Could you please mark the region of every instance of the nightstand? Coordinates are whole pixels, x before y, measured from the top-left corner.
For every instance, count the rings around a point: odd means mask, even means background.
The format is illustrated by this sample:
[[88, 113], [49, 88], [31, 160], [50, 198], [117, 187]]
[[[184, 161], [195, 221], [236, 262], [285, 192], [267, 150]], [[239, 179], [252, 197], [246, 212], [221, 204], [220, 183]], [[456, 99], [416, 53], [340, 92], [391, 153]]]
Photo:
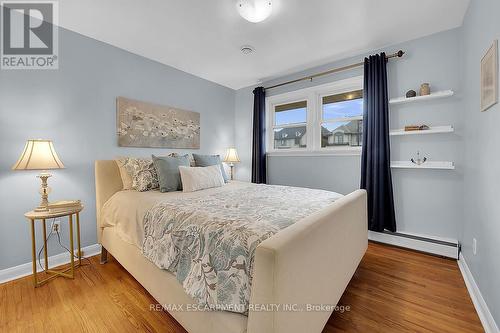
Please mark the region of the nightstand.
[[[79, 213], [83, 210], [83, 206], [77, 208], [69, 209], [66, 211], [55, 213], [31, 211], [24, 214], [24, 215], [30, 222], [31, 226], [32, 248], [33, 280], [35, 288], [40, 286], [45, 283], [54, 278], [60, 276], [73, 279], [75, 268], [81, 265], [81, 255], [80, 232], [80, 222]], [[63, 217], [68, 217], [70, 236], [70, 246], [71, 258], [70, 267], [61, 271], [49, 269], [48, 264], [47, 246], [46, 227], [46, 220], [56, 218], [60, 218]], [[36, 247], [35, 226], [35, 221], [41, 220], [43, 229], [45, 269], [45, 271], [50, 277], [40, 281], [38, 279], [37, 267], [36, 263], [37, 259]], [[73, 226], [73, 216], [76, 216], [76, 221], [78, 253], [78, 264], [75, 265]]]

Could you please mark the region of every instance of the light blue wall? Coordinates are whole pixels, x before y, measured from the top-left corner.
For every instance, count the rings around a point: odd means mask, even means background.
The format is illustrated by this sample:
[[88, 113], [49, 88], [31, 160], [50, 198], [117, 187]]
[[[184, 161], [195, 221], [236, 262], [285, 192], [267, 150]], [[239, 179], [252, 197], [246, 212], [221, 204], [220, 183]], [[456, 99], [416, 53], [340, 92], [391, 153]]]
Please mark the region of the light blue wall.
[[[116, 142], [115, 97], [120, 96], [192, 110], [201, 113], [201, 152], [223, 154], [226, 148], [233, 144], [235, 91], [72, 32], [60, 29], [60, 69], [53, 71], [0, 71], [0, 152], [0, 270], [31, 261], [29, 226], [22, 215], [39, 203], [37, 172], [10, 171], [11, 167], [19, 157], [27, 138], [49, 138], [54, 140], [55, 148], [66, 166], [66, 170], [55, 170], [49, 184], [53, 189], [50, 200], [74, 198], [83, 200], [85, 207], [82, 218], [82, 241], [84, 246], [96, 243], [94, 177], [93, 162], [97, 159], [111, 159], [119, 155], [148, 156], [152, 153], [165, 154], [171, 150], [127, 148], [118, 148]], [[54, 242], [50, 247], [50, 254], [60, 253], [61, 249]], [[67, 242], [67, 226], [63, 224], [63, 239]]]
[[[66, 30], [60, 29], [60, 69], [56, 71], [1, 71], [0, 76], [0, 153], [0, 270], [30, 261], [29, 228], [22, 215], [39, 202], [37, 172], [14, 172], [9, 169], [17, 159], [27, 138], [51, 138], [67, 169], [54, 171], [49, 183], [53, 189], [51, 199], [80, 198], [86, 205], [82, 218], [82, 240], [84, 246], [96, 243], [93, 161], [122, 155], [147, 156], [151, 153], [161, 154], [171, 150], [124, 148], [117, 148], [115, 132], [115, 97], [122, 96], [179, 107], [201, 113], [201, 152], [223, 154], [226, 147], [236, 144], [242, 162], [236, 166], [236, 178], [249, 181], [251, 172], [252, 87], [232, 90]], [[500, 233], [499, 176], [500, 158], [495, 155], [500, 137], [500, 105], [496, 105], [486, 112], [479, 112], [479, 61], [493, 40], [500, 37], [500, 3], [495, 0], [472, 1], [462, 28], [444, 32], [384, 49], [388, 51], [406, 50], [405, 58], [389, 62], [389, 91], [391, 96], [401, 96], [409, 88], [417, 89], [420, 82], [429, 81], [434, 90], [454, 89], [457, 95], [451, 99], [395, 107], [391, 113], [391, 127], [400, 127], [407, 123], [424, 122], [436, 125], [453, 124], [457, 130], [455, 134], [392, 138], [392, 151], [395, 159], [406, 159], [418, 148], [432, 159], [456, 161], [456, 171], [395, 170], [393, 174], [399, 230], [404, 231], [460, 239], [463, 253], [496, 321], [500, 323], [500, 294], [497, 289], [500, 276], [498, 237]], [[321, 157], [273, 157], [269, 159], [269, 178], [271, 183], [322, 188], [347, 193], [359, 186], [359, 156], [325, 156]], [[302, 83], [273, 90], [271, 95], [363, 74], [359, 69], [317, 79], [312, 83]], [[263, 83], [264, 86], [359, 61], [364, 54]], [[478, 241], [478, 255], [472, 255], [472, 238]], [[60, 253], [58, 246], [52, 242], [50, 254]], [[63, 240], [67, 237], [67, 228], [63, 223]]]
[[[499, 244], [500, 230], [500, 158], [498, 153], [500, 141], [500, 105], [497, 104], [485, 112], [480, 112], [480, 61], [494, 40], [500, 38], [500, 2], [496, 0], [476, 0], [471, 2], [470, 6], [465, 18], [463, 29], [464, 104], [466, 129], [464, 139], [466, 145], [465, 164], [465, 201], [465, 211], [464, 226], [461, 234], [462, 252], [497, 324], [500, 325], [500, 248]], [[477, 255], [472, 254], [472, 238], [477, 238]]]
[[[393, 160], [407, 160], [419, 150], [432, 160], [453, 160], [458, 168], [454, 171], [426, 170], [394, 170], [393, 175], [398, 231], [457, 239], [459, 227], [462, 222], [463, 186], [463, 137], [464, 133], [461, 82], [460, 44], [461, 32], [459, 28], [372, 52], [405, 50], [407, 53], [402, 59], [390, 61], [388, 65], [389, 93], [391, 97], [402, 96], [409, 89], [417, 90], [421, 82], [430, 82], [432, 91], [452, 89], [457, 93], [453, 98], [423, 103], [410, 104], [391, 107], [391, 128], [402, 128], [405, 124], [424, 123], [431, 125], [454, 125], [457, 133], [420, 136], [395, 137], [391, 139]], [[268, 157], [268, 174], [270, 183], [312, 187], [336, 191], [345, 194], [358, 188], [360, 176], [360, 156], [288, 157]], [[251, 139], [252, 87], [237, 91], [235, 123], [236, 141], [243, 163], [238, 166], [237, 174], [240, 179], [249, 179], [251, 163]], [[312, 83], [306, 82], [285, 86], [268, 92], [268, 96], [363, 74], [361, 68], [354, 70], [348, 71], [316, 79]], [[263, 83], [266, 86], [360, 61], [365, 55], [354, 57]]]
[[269, 182], [273, 184], [286, 185], [315, 188], [333, 191], [344, 194], [348, 194], [359, 187], [360, 179], [360, 156], [318, 156], [296, 157], [280, 157], [274, 156], [268, 158], [268, 172]]

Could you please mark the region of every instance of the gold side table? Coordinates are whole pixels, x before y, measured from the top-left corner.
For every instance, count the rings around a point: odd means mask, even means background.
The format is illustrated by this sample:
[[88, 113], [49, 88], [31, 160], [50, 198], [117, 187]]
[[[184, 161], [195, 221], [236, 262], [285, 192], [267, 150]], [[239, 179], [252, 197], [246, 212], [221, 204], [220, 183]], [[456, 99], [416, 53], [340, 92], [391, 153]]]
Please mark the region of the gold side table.
[[[80, 232], [80, 222], [79, 213], [83, 210], [83, 206], [79, 208], [57, 213], [29, 211], [23, 215], [30, 221], [31, 226], [32, 248], [33, 279], [35, 288], [40, 286], [45, 283], [54, 278], [60, 276], [73, 279], [74, 277], [75, 268], [81, 265], [81, 255]], [[48, 262], [46, 228], [46, 220], [55, 218], [66, 217], [68, 217], [70, 237], [70, 246], [71, 264], [69, 268], [61, 270], [54, 270], [48, 268]], [[36, 261], [37, 261], [36, 250], [35, 225], [36, 220], [42, 220], [44, 246], [45, 272], [51, 276], [39, 282], [38, 277]], [[74, 250], [73, 221], [73, 215], [76, 215], [77, 242], [78, 248], [78, 264], [75, 265]]]

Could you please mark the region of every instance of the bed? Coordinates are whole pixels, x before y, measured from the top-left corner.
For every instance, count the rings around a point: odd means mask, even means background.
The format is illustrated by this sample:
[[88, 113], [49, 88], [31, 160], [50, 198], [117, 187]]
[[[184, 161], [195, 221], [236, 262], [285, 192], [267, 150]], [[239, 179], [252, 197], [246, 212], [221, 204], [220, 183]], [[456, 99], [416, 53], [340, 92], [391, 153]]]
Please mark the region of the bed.
[[[102, 245], [101, 261], [105, 263], [108, 252], [190, 333], [230, 332], [241, 333], [321, 332], [357, 267], [366, 250], [368, 241], [367, 230], [366, 193], [360, 189], [337, 199], [323, 208], [299, 220], [261, 242], [255, 249], [249, 305], [245, 313], [225, 311], [202, 311], [196, 307], [197, 301], [187, 293], [174, 274], [157, 266], [142, 253], [141, 244], [144, 240], [144, 228], [141, 222], [146, 214], [158, 201], [172, 198], [176, 203], [185, 198], [212, 195], [222, 190], [212, 189], [204, 190], [190, 194], [177, 192], [172, 193], [124, 191], [118, 167], [114, 160], [101, 160], [95, 162], [97, 227], [98, 242]], [[251, 184], [232, 182], [224, 187], [231, 189]], [[326, 305], [318, 312], [316, 305]]]

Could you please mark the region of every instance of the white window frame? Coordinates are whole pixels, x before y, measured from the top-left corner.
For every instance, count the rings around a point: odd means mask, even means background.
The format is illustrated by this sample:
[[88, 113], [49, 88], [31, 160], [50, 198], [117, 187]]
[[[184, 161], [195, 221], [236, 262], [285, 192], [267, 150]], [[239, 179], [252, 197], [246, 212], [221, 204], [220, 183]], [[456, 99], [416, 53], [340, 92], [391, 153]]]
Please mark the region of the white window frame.
[[[306, 94], [303, 94], [299, 91], [275, 96], [266, 99], [266, 130], [267, 134], [266, 138], [267, 152], [273, 151], [276, 152], [284, 151], [279, 149], [274, 149], [274, 130], [277, 128], [287, 128], [301, 126], [306, 126], [306, 148], [296, 148], [286, 149], [287, 152], [297, 152], [306, 151], [312, 143], [312, 139], [309, 134], [312, 129], [311, 124], [311, 116], [313, 108], [311, 108], [311, 102]], [[306, 101], [306, 123], [296, 123], [284, 125], [275, 125], [275, 106], [279, 105], [292, 103]], [[272, 112], [268, 112], [269, 109]]]
[[[351, 78], [337, 81], [330, 83], [302, 89], [277, 95], [266, 97], [266, 151], [269, 156], [307, 156], [330, 155], [361, 155], [361, 147], [321, 147], [321, 127], [323, 123], [327, 123], [339, 121], [346, 121], [363, 119], [360, 117], [354, 117], [323, 120], [322, 103], [322, 97], [363, 89], [363, 76], [357, 76]], [[307, 101], [307, 120], [306, 124], [302, 123], [282, 126], [275, 126], [274, 122], [275, 118], [275, 106], [283, 104], [294, 103], [292, 102]], [[295, 126], [306, 125], [306, 148], [274, 149], [274, 128], [295, 127]]]

